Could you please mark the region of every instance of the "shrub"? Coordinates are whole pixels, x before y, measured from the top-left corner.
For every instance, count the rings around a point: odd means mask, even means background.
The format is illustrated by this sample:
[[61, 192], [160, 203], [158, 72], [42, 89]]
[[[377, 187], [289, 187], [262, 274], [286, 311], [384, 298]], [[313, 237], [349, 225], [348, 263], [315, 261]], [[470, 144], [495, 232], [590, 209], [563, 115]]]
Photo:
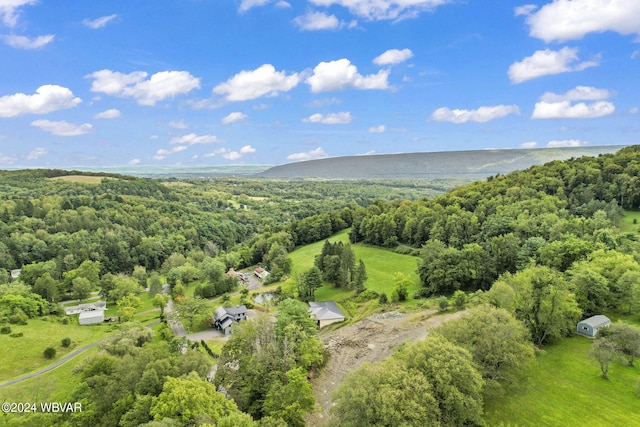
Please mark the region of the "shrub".
[[364, 302], [372, 300], [379, 298], [379, 294], [374, 290], [370, 289], [366, 289], [359, 294], [355, 297], [355, 301], [358, 302]]
[[449, 307], [449, 303], [448, 299], [444, 296], [442, 296], [437, 299], [439, 310], [442, 311], [446, 311]]
[[388, 303], [388, 298], [386, 294], [384, 292], [379, 295], [378, 300], [379, 304], [383, 305]]
[[49, 347], [44, 350], [43, 355], [46, 359], [53, 359], [56, 355], [56, 349], [52, 347]]
[[9, 319], [9, 323], [14, 324], [26, 325], [28, 321], [28, 317], [26, 313], [20, 309], [19, 308], [15, 310], [14, 314], [10, 315], [8, 321]]
[[10, 334], [12, 330], [10, 326], [6, 325], [1, 327], [0, 328], [0, 334]]
[[67, 347], [69, 347], [71, 343], [71, 339], [68, 337], [66, 337], [61, 340], [61, 345], [66, 348]]
[[463, 291], [459, 290], [458, 290], [454, 292], [453, 298], [453, 302], [454, 306], [458, 309], [463, 309], [465, 306], [467, 302], [467, 296]]
[[421, 289], [413, 294], [413, 299], [415, 299], [428, 298], [430, 295], [430, 291], [427, 289]]
[[10, 337], [14, 338], [18, 338], [23, 336], [24, 335], [23, 332], [18, 332], [20, 333], [16, 333], [10, 334]]
[[66, 317], [63, 317], [60, 321], [63, 325], [67, 325], [69, 322], [69, 318], [65, 316]]

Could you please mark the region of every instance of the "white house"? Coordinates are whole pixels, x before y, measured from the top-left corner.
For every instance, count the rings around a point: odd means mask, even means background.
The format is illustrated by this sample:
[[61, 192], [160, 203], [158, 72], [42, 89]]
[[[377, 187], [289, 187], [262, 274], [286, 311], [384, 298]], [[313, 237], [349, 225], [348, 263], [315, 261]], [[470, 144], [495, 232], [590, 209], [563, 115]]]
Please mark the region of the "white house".
[[102, 323], [104, 320], [104, 310], [96, 310], [92, 311], [84, 311], [79, 314], [79, 325], [86, 325]]
[[325, 302], [309, 302], [310, 308], [308, 309], [310, 316], [316, 319], [319, 327], [319, 329], [330, 324], [344, 321], [346, 317], [334, 301], [329, 301]]

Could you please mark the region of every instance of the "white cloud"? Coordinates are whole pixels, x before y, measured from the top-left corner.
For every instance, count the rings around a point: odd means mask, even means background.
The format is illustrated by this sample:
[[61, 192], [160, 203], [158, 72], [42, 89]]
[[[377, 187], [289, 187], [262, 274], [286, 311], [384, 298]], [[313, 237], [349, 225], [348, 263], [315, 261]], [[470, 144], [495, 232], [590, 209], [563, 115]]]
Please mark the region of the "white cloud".
[[242, 13], [246, 12], [252, 8], [256, 7], [263, 6], [271, 2], [273, 0], [241, 0], [241, 2], [238, 10]]
[[581, 71], [587, 68], [599, 65], [598, 61], [585, 61], [576, 63], [579, 59], [577, 53], [577, 48], [564, 47], [558, 51], [548, 49], [536, 51], [533, 55], [511, 65], [508, 70], [508, 75], [512, 83], [521, 83], [525, 81], [547, 75], [557, 74], [566, 72]]
[[599, 100], [606, 99], [612, 96], [612, 92], [607, 89], [601, 89], [593, 87], [583, 86], [578, 86], [563, 94], [556, 94], [551, 92], [547, 92], [542, 95], [540, 99], [541, 101], [552, 102], [566, 101], [585, 100]]
[[329, 155], [321, 148], [323, 147], [319, 147], [315, 149], [308, 152], [304, 152], [294, 153], [287, 156], [287, 160], [293, 160], [300, 161], [318, 159], [325, 158]]
[[525, 142], [521, 144], [520, 143], [520, 148], [527, 149], [536, 148], [538, 145], [538, 143], [534, 141], [529, 141], [531, 142]]
[[531, 4], [527, 4], [522, 6], [516, 7], [514, 9], [514, 15], [517, 16], [522, 16], [520, 15], [528, 16], [535, 10], [536, 10], [538, 6], [536, 5]]
[[[532, 119], [571, 118], [592, 118], [605, 116], [614, 113], [615, 107], [613, 102], [603, 101], [613, 95], [609, 90], [585, 86], [578, 86], [563, 94], [556, 94], [551, 92], [547, 92], [542, 95], [539, 102], [536, 103], [532, 115]], [[572, 104], [573, 101], [596, 101], [591, 103], [581, 102]]]
[[138, 71], [127, 74], [106, 70], [97, 71], [87, 76], [93, 78], [91, 91], [122, 97], [132, 97], [141, 105], [153, 106], [159, 101], [187, 93], [194, 89], [200, 88], [200, 79], [193, 76], [188, 71], [163, 71], [154, 74], [147, 80], [147, 72]]
[[536, 119], [569, 118], [595, 118], [609, 115], [614, 113], [615, 107], [613, 103], [606, 101], [599, 101], [591, 103], [586, 103], [582, 102], [572, 105], [570, 101], [552, 102], [541, 101], [536, 103], [531, 118]]
[[233, 112], [221, 119], [221, 123], [225, 125], [240, 121], [249, 116], [241, 112]]
[[448, 122], [459, 124], [470, 121], [479, 122], [485, 122], [504, 117], [511, 114], [519, 115], [520, 111], [519, 107], [515, 105], [498, 105], [494, 106], [483, 106], [477, 109], [473, 110], [456, 109], [452, 110], [446, 107], [442, 107], [434, 111], [430, 117], [433, 121]]
[[83, 101], [79, 98], [74, 96], [70, 89], [56, 85], [43, 85], [38, 88], [35, 94], [31, 95], [20, 93], [0, 97], [0, 117], [13, 117], [25, 114], [44, 114], [63, 109], [73, 108]]
[[23, 6], [31, 5], [35, 5], [39, 0], [2, 0], [0, 3], [0, 16], [5, 26], [12, 28], [16, 26], [19, 14], [19, 9]]
[[0, 165], [12, 165], [17, 159], [15, 156], [3, 154], [4, 153], [0, 152]]
[[305, 106], [313, 108], [318, 108], [328, 106], [330, 105], [341, 104], [342, 101], [339, 98], [333, 97], [332, 98], [328, 98], [315, 100], [309, 103], [305, 104]]
[[48, 44], [54, 40], [55, 36], [50, 34], [50, 35], [39, 36], [34, 38], [30, 38], [25, 36], [17, 35], [7, 35], [1, 36], [5, 43], [10, 46], [15, 48], [26, 49], [37, 49], [44, 46]]
[[569, 147], [578, 147], [588, 145], [589, 143], [585, 141], [573, 139], [569, 140], [557, 140], [549, 141], [546, 146], [546, 147], [550, 148]]
[[586, 34], [613, 31], [624, 35], [633, 34], [640, 35], [640, 2], [636, 0], [554, 0], [527, 17], [526, 21], [530, 28], [530, 36], [541, 39], [546, 42], [582, 39]]
[[87, 27], [93, 29], [99, 29], [104, 27], [110, 22], [117, 18], [119, 16], [116, 14], [100, 17], [92, 20], [86, 19], [83, 20], [83, 24]]
[[640, 109], [637, 107], [633, 107], [629, 109], [629, 114], [630, 114], [634, 115], [639, 113], [640, 111]]
[[187, 129], [190, 127], [189, 126], [185, 121], [181, 120], [182, 121], [171, 121], [168, 123], [169, 127], [176, 129]]
[[369, 133], [384, 133], [386, 130], [386, 126], [384, 125], [378, 125], [380, 126], [370, 127], [369, 129]]
[[109, 109], [92, 116], [96, 119], [110, 119], [117, 118], [121, 117], [121, 113], [120, 110], [116, 109]]
[[310, 0], [311, 3], [317, 6], [329, 7], [335, 5], [342, 6], [349, 9], [351, 13], [369, 20], [396, 20], [415, 17], [421, 13], [427, 11], [432, 11], [437, 7], [452, 2], [452, 0]]
[[58, 136], [79, 136], [88, 133], [92, 130], [93, 126], [88, 123], [80, 124], [80, 125], [64, 121], [52, 121], [44, 119], [31, 122], [31, 126], [37, 127], [42, 130]]
[[131, 160], [127, 163], [130, 165], [137, 165], [141, 163], [141, 160], [137, 158]]
[[275, 6], [279, 8], [291, 8], [291, 4], [286, 1], [282, 0], [276, 2]]
[[295, 73], [288, 75], [283, 71], [277, 72], [272, 64], [265, 64], [254, 70], [250, 71], [244, 70], [229, 79], [225, 82], [218, 85], [213, 89], [214, 93], [222, 95], [229, 101], [244, 101], [258, 98], [264, 96], [276, 96], [281, 92], [286, 92], [297, 86], [301, 78], [299, 74]]
[[392, 65], [400, 63], [405, 61], [409, 59], [414, 56], [411, 50], [407, 48], [401, 50], [397, 49], [391, 49], [386, 51], [374, 59], [372, 63], [379, 65]]
[[307, 118], [303, 119], [304, 122], [320, 123], [325, 124], [346, 124], [351, 123], [352, 119], [350, 112], [341, 112], [337, 113], [333, 113], [323, 114], [318, 113], [314, 114]]
[[29, 152], [29, 153], [26, 158], [28, 160], [35, 160], [39, 158], [48, 154], [48, 150], [44, 148], [38, 147]]
[[194, 133], [191, 133], [186, 135], [175, 137], [170, 140], [170, 144], [185, 144], [189, 145], [202, 144], [208, 144], [221, 142], [217, 136], [209, 134], [203, 135], [198, 135]]
[[171, 150], [161, 149], [157, 150], [156, 154], [151, 158], [154, 160], [163, 160], [169, 155], [179, 152], [185, 151], [188, 147], [186, 146], [175, 146], [177, 147], [173, 147]]
[[321, 62], [315, 67], [311, 76], [306, 79], [306, 83], [311, 86], [311, 91], [315, 93], [329, 91], [341, 91], [348, 88], [363, 89], [387, 89], [389, 86], [388, 82], [389, 70], [381, 70], [376, 74], [365, 76], [359, 74], [356, 66], [351, 63], [347, 58], [337, 60], [328, 62]]
[[303, 15], [299, 16], [294, 19], [294, 22], [300, 29], [308, 31], [327, 30], [334, 30], [341, 27], [341, 21], [334, 15], [329, 15], [323, 12], [315, 12], [311, 11]]
[[255, 153], [256, 149], [249, 145], [247, 145], [242, 147], [239, 151], [230, 151], [226, 150], [225, 152], [221, 153], [223, 158], [227, 159], [228, 160], [237, 160], [244, 156], [246, 154]]

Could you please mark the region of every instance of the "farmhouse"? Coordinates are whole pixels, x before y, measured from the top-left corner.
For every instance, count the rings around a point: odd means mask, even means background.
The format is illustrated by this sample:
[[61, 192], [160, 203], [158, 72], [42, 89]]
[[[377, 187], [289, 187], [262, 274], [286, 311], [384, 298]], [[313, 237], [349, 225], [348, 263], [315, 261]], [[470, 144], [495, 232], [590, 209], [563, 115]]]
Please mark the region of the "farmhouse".
[[308, 309], [310, 316], [316, 319], [319, 329], [330, 324], [344, 321], [346, 318], [334, 301], [327, 301], [325, 302], [309, 302], [310, 308]]
[[229, 335], [231, 327], [234, 322], [238, 322], [247, 318], [247, 309], [245, 305], [234, 307], [219, 307], [214, 310], [214, 316], [213, 327], [219, 329], [225, 333], [225, 336]]
[[256, 267], [254, 271], [254, 275], [258, 277], [259, 279], [263, 279], [264, 280], [270, 273], [266, 270], [261, 267]]
[[80, 313], [78, 320], [80, 325], [87, 325], [101, 323], [104, 321], [104, 310], [95, 310], [93, 311], [85, 311]]
[[603, 315], [596, 315], [584, 320], [583, 320], [577, 324], [577, 333], [584, 335], [588, 337], [595, 338], [599, 328], [606, 327], [610, 326], [611, 322], [609, 318]]

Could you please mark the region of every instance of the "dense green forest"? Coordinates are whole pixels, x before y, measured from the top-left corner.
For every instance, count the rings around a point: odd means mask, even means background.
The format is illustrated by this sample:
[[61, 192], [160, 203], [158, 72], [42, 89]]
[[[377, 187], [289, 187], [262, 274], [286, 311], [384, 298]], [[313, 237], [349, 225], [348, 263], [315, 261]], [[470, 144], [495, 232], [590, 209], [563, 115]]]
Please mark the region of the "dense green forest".
[[[640, 308], [640, 251], [637, 230], [620, 230], [625, 211], [640, 209], [640, 145], [611, 154], [554, 162], [450, 189], [408, 181], [289, 181], [241, 178], [151, 180], [110, 174], [87, 174], [56, 170], [0, 171], [0, 325], [23, 324], [36, 317], [59, 314], [61, 299], [85, 299], [93, 291], [121, 306], [120, 319], [132, 320], [125, 308], [140, 305], [136, 298], [146, 286], [156, 294], [164, 280], [170, 284], [179, 310], [197, 306], [198, 297], [214, 297], [234, 289], [224, 272], [261, 264], [272, 273], [268, 281], [284, 283], [293, 270], [288, 254], [300, 246], [319, 241], [348, 228], [351, 244], [379, 246], [414, 256], [422, 287], [411, 299], [455, 296], [461, 308], [470, 294], [485, 307], [459, 322], [476, 322], [478, 337], [488, 338], [500, 326], [503, 348], [464, 334], [466, 323], [447, 324], [426, 341], [405, 346], [385, 364], [364, 366], [347, 379], [336, 395], [335, 425], [389, 425], [404, 412], [406, 425], [482, 425], [483, 397], [496, 395], [511, 382], [520, 381], [520, 362], [533, 358], [535, 350], [571, 334], [579, 318], [610, 311], [637, 313]], [[302, 302], [282, 298], [275, 322], [264, 318], [240, 324], [220, 353], [215, 383], [207, 382], [210, 361], [164, 332], [158, 341], [138, 326], [122, 323], [122, 329], [102, 344], [103, 352], [81, 366], [82, 380], [73, 397], [86, 404], [84, 413], [23, 420], [66, 425], [304, 425], [304, 415], [315, 407], [308, 378], [322, 367], [327, 358]], [[361, 259], [358, 263], [349, 245], [325, 243], [311, 270], [291, 279], [298, 282], [288, 295], [308, 302], [322, 282], [366, 296], [367, 269]], [[639, 350], [614, 329], [612, 336], [596, 339], [595, 359], [619, 350], [632, 361]], [[381, 403], [363, 417], [358, 414], [369, 400]], [[10, 271], [22, 269], [19, 279], [10, 281]], [[640, 342], [635, 329], [631, 328], [631, 343]], [[401, 298], [393, 298], [401, 303], [408, 298], [405, 283]], [[194, 296], [186, 295], [185, 288], [195, 284]], [[189, 389], [208, 396], [199, 401]], [[418, 400], [413, 388], [423, 390]]]

